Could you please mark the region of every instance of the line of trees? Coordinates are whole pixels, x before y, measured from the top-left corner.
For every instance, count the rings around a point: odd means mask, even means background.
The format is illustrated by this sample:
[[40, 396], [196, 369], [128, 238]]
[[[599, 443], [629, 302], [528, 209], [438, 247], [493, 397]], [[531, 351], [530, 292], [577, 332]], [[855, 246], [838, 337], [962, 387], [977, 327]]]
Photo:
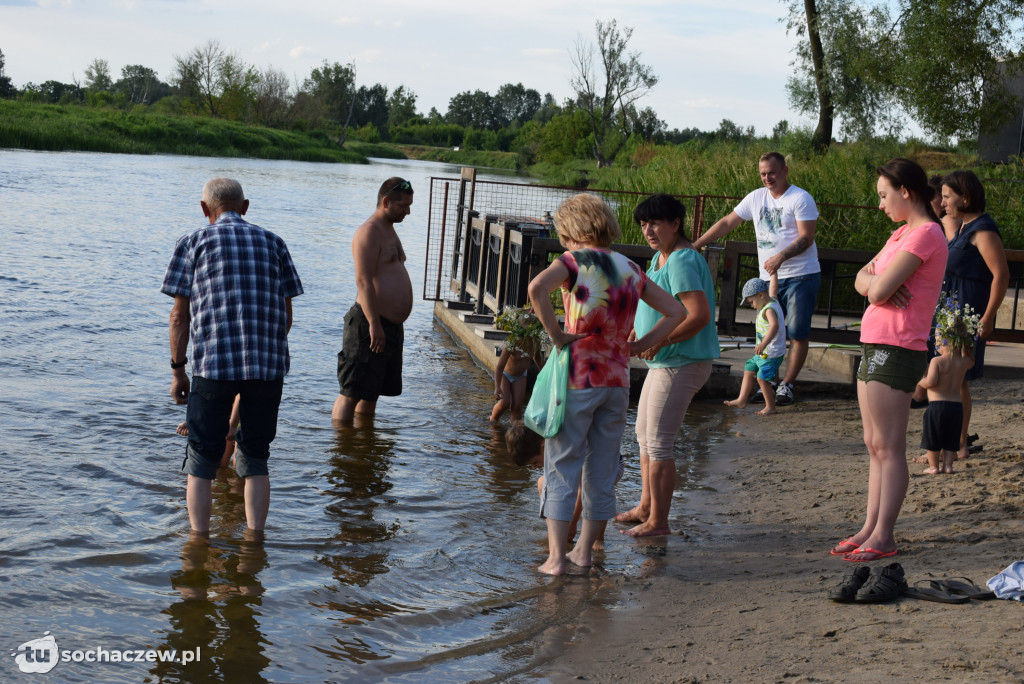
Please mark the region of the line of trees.
[[907, 120], [913, 120], [929, 133], [940, 138], [972, 138], [982, 130], [994, 130], [1021, 111], [1021, 103], [1007, 88], [1008, 79], [1024, 68], [1024, 3], [1016, 0], [783, 0], [788, 6], [787, 28], [801, 39], [796, 52], [795, 72], [787, 84], [792, 105], [800, 112], [818, 116], [813, 144], [823, 150], [830, 142], [837, 122], [853, 138], [882, 133], [899, 133]]
[[[118, 79], [105, 59], [95, 58], [84, 68], [82, 81], [29, 83], [17, 90], [5, 74], [0, 52], [0, 97], [14, 97], [44, 103], [154, 111], [167, 114], [217, 117], [260, 126], [329, 132], [339, 145], [350, 139], [518, 152], [523, 166], [542, 156], [557, 162], [594, 155], [604, 164], [610, 163], [629, 141], [668, 140], [679, 142], [706, 134], [694, 129], [671, 132], [650, 108], [638, 112], [633, 103], [641, 93], [623, 94], [619, 76], [607, 73], [591, 75], [593, 84], [607, 80], [609, 86], [599, 94], [580, 91], [562, 103], [520, 83], [504, 83], [493, 94], [481, 89], [454, 94], [444, 115], [433, 107], [425, 116], [417, 112], [417, 94], [404, 84], [391, 89], [383, 84], [358, 84], [356, 65], [325, 61], [300, 80], [292, 81], [281, 69], [249, 65], [214, 39], [174, 57], [173, 68], [164, 81], [152, 68], [139, 64], [124, 66]], [[600, 49], [624, 50], [632, 29], [619, 30], [615, 23], [599, 24]], [[723, 122], [729, 132], [736, 127], [730, 122]], [[628, 70], [638, 69], [635, 56]], [[646, 76], [653, 85], [653, 74]]]
[[[612, 164], [622, 152], [649, 141], [679, 143], [695, 139], [741, 140], [755, 136], [753, 130], [723, 119], [717, 131], [670, 130], [651, 108], [642, 108], [639, 101], [658, 84], [658, 76], [629, 45], [634, 30], [611, 21], [595, 23], [595, 43], [579, 37], [570, 53], [572, 96], [562, 102], [519, 83], [501, 85], [494, 94], [477, 89], [453, 95], [444, 114], [433, 108], [424, 116], [416, 111], [417, 94], [405, 85], [359, 84], [355, 63], [324, 62], [300, 81], [292, 82], [280, 68], [252, 66], [213, 40], [174, 57], [174, 66], [164, 82], [154, 70], [138, 64], [125, 66], [116, 81], [105, 59], [95, 59], [84, 69], [84, 81], [29, 83], [17, 90], [6, 73], [0, 51], [0, 95], [44, 102], [130, 109], [143, 107], [170, 114], [205, 115], [270, 127], [325, 131], [342, 145], [349, 137], [373, 143], [380, 141], [518, 152], [522, 166], [540, 159], [555, 162], [591, 157], [601, 166]], [[811, 145], [820, 152], [828, 149], [837, 126], [848, 140], [881, 134], [898, 135], [911, 120], [939, 138], [972, 138], [982, 129], [994, 129], [1020, 111], [1020, 102], [1006, 89], [1006, 79], [1024, 67], [1024, 5], [1018, 0], [782, 0], [788, 8], [787, 29], [800, 37], [787, 89], [794, 108], [818, 118]], [[772, 132], [774, 138], [788, 133], [789, 123], [780, 120]]]

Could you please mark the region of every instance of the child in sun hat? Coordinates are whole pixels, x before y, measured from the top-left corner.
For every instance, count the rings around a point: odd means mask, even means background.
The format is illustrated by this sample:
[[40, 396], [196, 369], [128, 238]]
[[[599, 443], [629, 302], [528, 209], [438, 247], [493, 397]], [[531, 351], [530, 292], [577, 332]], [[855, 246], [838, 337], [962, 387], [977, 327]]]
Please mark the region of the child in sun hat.
[[778, 275], [772, 274], [770, 282], [757, 278], [752, 278], [745, 283], [742, 290], [743, 303], [759, 311], [755, 317], [756, 343], [753, 357], [746, 362], [739, 396], [734, 400], [723, 402], [728, 406], [746, 408], [756, 380], [765, 399], [765, 408], [756, 413], [760, 415], [770, 415], [776, 412], [775, 391], [771, 384], [777, 376], [786, 351], [786, 330], [782, 308], [776, 299], [778, 291]]

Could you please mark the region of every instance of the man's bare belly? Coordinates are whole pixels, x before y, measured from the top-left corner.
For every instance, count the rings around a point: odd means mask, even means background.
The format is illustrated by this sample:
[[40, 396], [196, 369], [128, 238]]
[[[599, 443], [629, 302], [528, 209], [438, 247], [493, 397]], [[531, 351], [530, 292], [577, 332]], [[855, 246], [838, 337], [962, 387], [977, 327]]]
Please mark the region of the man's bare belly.
[[411, 282], [407, 270], [401, 262], [396, 262], [378, 272], [375, 282], [379, 315], [394, 323], [402, 323], [407, 320], [412, 311], [413, 297]]

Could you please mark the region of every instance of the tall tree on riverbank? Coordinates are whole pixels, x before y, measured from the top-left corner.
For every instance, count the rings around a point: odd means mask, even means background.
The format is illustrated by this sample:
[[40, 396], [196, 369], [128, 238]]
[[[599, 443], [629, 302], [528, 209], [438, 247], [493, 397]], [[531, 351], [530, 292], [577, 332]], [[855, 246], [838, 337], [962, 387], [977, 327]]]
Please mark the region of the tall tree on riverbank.
[[267, 67], [260, 73], [257, 81], [254, 86], [252, 109], [255, 122], [263, 126], [278, 126], [285, 122], [291, 102], [291, 86], [288, 76], [283, 70]]
[[174, 57], [175, 66], [171, 81], [178, 89], [180, 94], [184, 99], [194, 101], [207, 110], [210, 115], [216, 117], [220, 115], [220, 100], [221, 88], [220, 75], [221, 67], [228, 53], [216, 40], [209, 40], [206, 44], [194, 48], [184, 55]]
[[598, 20], [596, 24], [597, 43], [596, 50], [601, 62], [595, 66], [595, 46], [580, 36], [571, 55], [573, 71], [571, 85], [576, 95], [576, 105], [587, 112], [594, 140], [592, 150], [599, 166], [610, 166], [628, 138], [628, 114], [633, 108], [634, 103], [649, 92], [659, 81], [651, 68], [641, 63], [637, 52], [628, 53], [626, 48], [634, 30], [627, 26], [620, 31], [615, 20], [604, 22]]
[[0, 50], [0, 98], [8, 99], [14, 97], [16, 91], [12, 83], [12, 79], [5, 73], [5, 59], [2, 50]]
[[1015, 105], [1000, 69], [1012, 75], [1021, 67], [1024, 50], [1024, 5], [1017, 0], [782, 0], [788, 6], [787, 29], [802, 38], [796, 49], [795, 74], [787, 85], [792, 104], [802, 113], [817, 113], [818, 124], [813, 141], [820, 150], [828, 146], [836, 119], [848, 135], [859, 137], [879, 132], [898, 133], [906, 119], [912, 119], [927, 131], [941, 137], [971, 137], [979, 132], [984, 99], [985, 125], [997, 126], [1013, 114]]
[[85, 69], [84, 74], [85, 88], [90, 91], [94, 92], [111, 90], [113, 83], [110, 73], [109, 64], [106, 60], [96, 58]]
[[820, 15], [817, 10], [815, 0], [804, 0], [806, 19], [807, 42], [805, 48], [810, 56], [813, 67], [813, 75], [815, 90], [818, 100], [818, 122], [812, 137], [812, 146], [818, 150], [827, 149], [832, 137], [834, 110], [830, 85], [824, 71], [824, 55], [819, 26]]
[[404, 85], [400, 85], [392, 91], [388, 99], [388, 126], [389, 130], [402, 125], [417, 116], [416, 111], [416, 105], [417, 95], [410, 89]]
[[311, 94], [319, 106], [321, 112], [325, 118], [341, 126], [342, 132], [337, 141], [339, 146], [344, 144], [347, 135], [344, 131], [350, 123], [356, 103], [357, 92], [356, 87], [356, 72], [354, 63], [343, 65], [337, 62], [331, 64], [325, 60], [322, 66], [313, 69], [304, 84], [303, 89]]
[[124, 96], [131, 105], [141, 104], [151, 104], [170, 93], [170, 89], [168, 85], [160, 81], [156, 73], [153, 69], [137, 64], [124, 66], [121, 71], [121, 78], [113, 86], [113, 91]]

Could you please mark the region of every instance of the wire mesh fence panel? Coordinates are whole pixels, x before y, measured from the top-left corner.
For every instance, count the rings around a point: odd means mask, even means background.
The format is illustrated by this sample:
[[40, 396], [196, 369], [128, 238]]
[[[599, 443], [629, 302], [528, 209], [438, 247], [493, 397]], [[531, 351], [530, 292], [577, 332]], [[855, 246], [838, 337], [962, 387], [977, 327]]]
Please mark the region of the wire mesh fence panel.
[[[430, 181], [430, 199], [425, 277], [423, 299], [437, 300], [458, 293], [458, 288], [452, 284], [460, 279], [465, 250], [463, 228], [468, 212], [463, 215], [460, 223], [459, 197], [463, 198], [463, 206], [482, 216], [490, 216], [516, 223], [546, 227], [551, 225], [551, 217], [563, 200], [581, 192], [588, 192], [604, 199], [615, 213], [623, 232], [620, 242], [624, 244], [647, 244], [633, 218], [633, 208], [649, 194], [629, 191], [582, 190], [574, 188], [506, 182], [476, 180], [471, 193], [468, 188], [469, 182], [454, 178], [432, 177]], [[691, 228], [697, 196], [678, 196], [687, 206], [688, 222]]]

